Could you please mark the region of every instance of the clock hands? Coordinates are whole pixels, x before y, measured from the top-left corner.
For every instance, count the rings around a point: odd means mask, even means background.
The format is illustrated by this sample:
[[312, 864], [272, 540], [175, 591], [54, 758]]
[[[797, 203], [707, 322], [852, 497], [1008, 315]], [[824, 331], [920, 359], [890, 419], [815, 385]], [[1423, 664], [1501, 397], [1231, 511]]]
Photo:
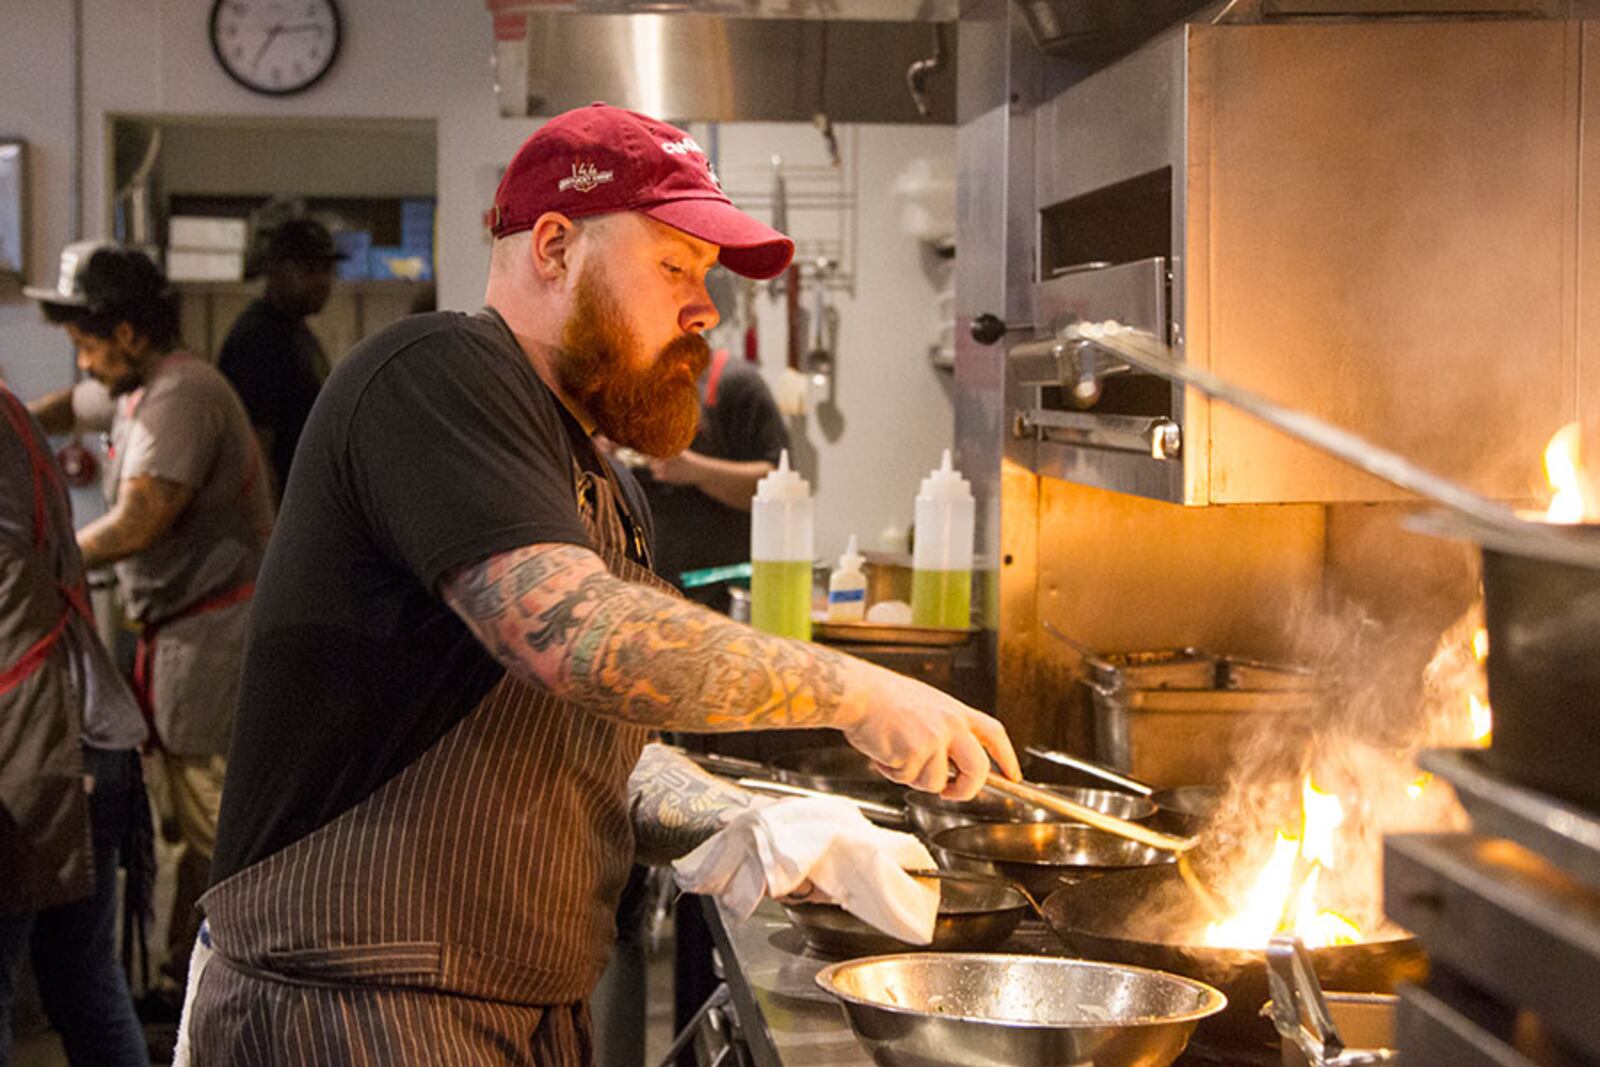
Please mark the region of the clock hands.
[[270, 46], [283, 30], [282, 24], [276, 24], [271, 27], [253, 59], [251, 68], [253, 72], [258, 69], [261, 61]]
[[300, 23], [290, 24], [276, 23], [271, 27], [253, 59], [251, 67], [252, 71], [258, 70], [261, 62], [265, 54], [275, 40], [282, 34], [293, 33], [314, 32], [320, 35], [325, 31], [325, 27], [317, 23]]

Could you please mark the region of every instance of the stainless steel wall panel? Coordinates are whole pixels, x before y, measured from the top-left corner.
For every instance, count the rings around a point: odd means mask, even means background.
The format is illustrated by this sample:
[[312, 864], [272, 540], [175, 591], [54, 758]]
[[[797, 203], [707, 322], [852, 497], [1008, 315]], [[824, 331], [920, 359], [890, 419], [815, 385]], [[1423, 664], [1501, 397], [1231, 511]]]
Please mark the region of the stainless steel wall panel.
[[[1528, 21], [1192, 28], [1191, 62], [1210, 87], [1190, 121], [1208, 132], [1209, 187], [1189, 207], [1211, 227], [1203, 246], [1191, 241], [1189, 276], [1203, 275], [1209, 322], [1202, 333], [1189, 323], [1189, 357], [1282, 403], [1311, 412], [1493, 496], [1514, 499], [1528, 495], [1530, 465], [1571, 406], [1578, 25]], [[1209, 502], [1390, 499], [1397, 493], [1220, 405], [1212, 405]]]
[[1182, 27], [1163, 33], [1136, 52], [1089, 76], [1042, 108], [1037, 141], [1037, 208], [1046, 207], [1135, 175], [1151, 172], [1182, 160], [1184, 130], [1181, 110], [1173, 106], [1181, 101], [1184, 88], [1184, 32]]

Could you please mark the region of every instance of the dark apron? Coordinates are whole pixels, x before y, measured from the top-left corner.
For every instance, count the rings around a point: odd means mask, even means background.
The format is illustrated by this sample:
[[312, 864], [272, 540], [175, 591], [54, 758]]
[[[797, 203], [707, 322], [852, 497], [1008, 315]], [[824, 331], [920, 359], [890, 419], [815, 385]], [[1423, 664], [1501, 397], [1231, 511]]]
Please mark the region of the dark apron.
[[[508, 673], [480, 704], [420, 758], [362, 802], [311, 834], [213, 887], [201, 900], [216, 954], [196, 989], [191, 1038], [195, 1064], [206, 1067], [372, 1064], [587, 1064], [593, 1059], [586, 1004], [615, 940], [615, 910], [632, 861], [632, 834], [625, 783], [648, 737], [647, 729], [592, 714]], [[574, 463], [575, 491], [592, 546], [615, 575], [657, 589], [669, 588], [625, 553], [630, 538], [642, 548], [638, 527], [625, 520], [614, 478], [582, 471]]]
[[28, 453], [31, 482], [32, 532], [29, 546], [13, 546], [17, 556], [0, 576], [0, 781], [0, 914], [29, 912], [86, 897], [94, 885], [88, 803], [81, 752], [83, 710], [60, 641], [75, 613], [93, 622], [82, 572], [62, 548], [62, 540], [73, 536], [65, 489], [19, 399], [0, 386], [0, 417]]

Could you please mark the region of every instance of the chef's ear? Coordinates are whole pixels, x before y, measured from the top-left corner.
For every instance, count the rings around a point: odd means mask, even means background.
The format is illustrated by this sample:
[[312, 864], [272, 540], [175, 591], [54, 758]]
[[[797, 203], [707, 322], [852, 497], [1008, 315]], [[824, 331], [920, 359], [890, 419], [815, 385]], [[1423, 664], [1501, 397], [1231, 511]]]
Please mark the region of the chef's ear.
[[558, 281], [574, 267], [573, 251], [579, 227], [577, 222], [558, 212], [547, 212], [538, 218], [531, 231], [530, 252], [533, 267], [538, 277], [551, 281]]

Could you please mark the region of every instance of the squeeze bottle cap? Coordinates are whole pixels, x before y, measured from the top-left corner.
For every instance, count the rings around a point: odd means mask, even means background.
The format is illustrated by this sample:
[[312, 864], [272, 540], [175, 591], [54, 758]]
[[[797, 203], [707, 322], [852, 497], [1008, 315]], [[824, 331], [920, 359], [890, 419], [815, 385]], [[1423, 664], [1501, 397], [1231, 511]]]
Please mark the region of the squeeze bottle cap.
[[788, 452], [785, 448], [781, 453], [778, 468], [758, 481], [755, 500], [772, 500], [793, 501], [809, 498], [809, 485], [796, 471], [790, 470]]
[[919, 492], [918, 498], [954, 500], [972, 499], [968, 482], [953, 468], [950, 448], [943, 451], [941, 466], [922, 481]]
[[847, 546], [844, 553], [839, 559], [839, 571], [857, 572], [861, 571], [864, 561], [858, 550], [858, 541], [855, 534], [851, 534], [848, 539]]

